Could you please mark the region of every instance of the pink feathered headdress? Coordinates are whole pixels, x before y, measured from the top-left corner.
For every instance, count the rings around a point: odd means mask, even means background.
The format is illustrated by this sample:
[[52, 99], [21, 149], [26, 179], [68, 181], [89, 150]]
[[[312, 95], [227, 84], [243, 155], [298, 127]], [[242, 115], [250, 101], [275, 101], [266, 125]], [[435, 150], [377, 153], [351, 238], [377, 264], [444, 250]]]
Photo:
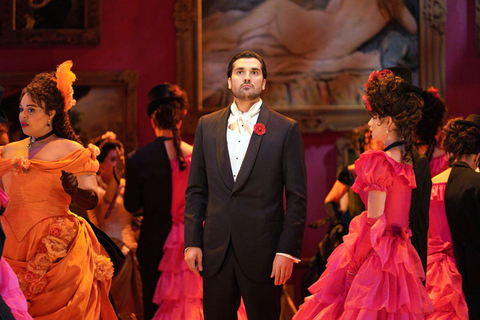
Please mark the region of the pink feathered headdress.
[[59, 65], [56, 71], [57, 87], [61, 93], [64, 99], [64, 109], [66, 113], [76, 104], [76, 100], [73, 99], [73, 90], [72, 83], [76, 80], [76, 76], [71, 70], [73, 63], [71, 60], [68, 60]]

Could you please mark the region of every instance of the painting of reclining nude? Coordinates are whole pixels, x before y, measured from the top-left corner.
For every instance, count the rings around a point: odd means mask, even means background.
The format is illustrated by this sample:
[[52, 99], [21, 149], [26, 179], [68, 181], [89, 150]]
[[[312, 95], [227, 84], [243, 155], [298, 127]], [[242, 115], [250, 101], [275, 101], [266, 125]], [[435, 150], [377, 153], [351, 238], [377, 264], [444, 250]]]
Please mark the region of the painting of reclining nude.
[[324, 106], [338, 106], [363, 105], [362, 98], [364, 85], [371, 71], [398, 65], [409, 67], [414, 73], [414, 83], [418, 84], [419, 60], [419, 0], [241, 0], [202, 0], [203, 107], [224, 107], [232, 101], [226, 82], [228, 61], [241, 50], [253, 50], [263, 56], [268, 70], [267, 87], [261, 97], [267, 105], [278, 110], [309, 109]]

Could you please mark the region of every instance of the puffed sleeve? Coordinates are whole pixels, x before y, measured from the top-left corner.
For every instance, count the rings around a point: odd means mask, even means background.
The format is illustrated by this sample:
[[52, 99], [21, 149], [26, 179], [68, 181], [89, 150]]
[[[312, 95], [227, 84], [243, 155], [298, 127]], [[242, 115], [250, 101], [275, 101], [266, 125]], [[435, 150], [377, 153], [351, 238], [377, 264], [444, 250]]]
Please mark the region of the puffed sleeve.
[[77, 165], [72, 168], [71, 172], [75, 175], [83, 175], [94, 174], [98, 172], [99, 168], [99, 163], [96, 159], [96, 155], [92, 153], [92, 150], [88, 149], [84, 149], [80, 152], [82, 153], [81, 155], [76, 162]]
[[360, 157], [355, 163], [355, 168], [357, 175], [355, 182], [352, 187], [355, 192], [364, 191], [368, 192], [371, 191], [381, 191], [386, 192], [389, 187], [393, 184], [393, 177], [394, 171], [391, 164], [387, 158], [388, 156], [382, 151], [368, 151], [363, 154]]

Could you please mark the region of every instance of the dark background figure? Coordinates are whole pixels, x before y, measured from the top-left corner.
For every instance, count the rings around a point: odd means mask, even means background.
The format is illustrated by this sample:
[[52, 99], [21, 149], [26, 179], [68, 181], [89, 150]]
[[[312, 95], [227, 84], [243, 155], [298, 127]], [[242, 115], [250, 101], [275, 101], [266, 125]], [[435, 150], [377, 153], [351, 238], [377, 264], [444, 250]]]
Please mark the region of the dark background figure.
[[137, 255], [140, 266], [143, 290], [144, 312], [145, 319], [152, 319], [158, 307], [152, 300], [160, 274], [158, 267], [163, 255], [163, 246], [172, 226], [171, 208], [172, 196], [172, 183], [170, 161], [164, 142], [170, 138], [161, 135], [161, 130], [154, 118], [155, 111], [164, 103], [174, 100], [178, 100], [178, 97], [168, 90], [165, 90], [165, 86], [160, 85], [151, 89], [148, 96], [150, 100], [147, 106], [147, 111], [150, 118], [152, 127], [157, 137], [154, 141], [144, 146], [131, 154], [127, 160], [126, 169], [126, 184], [124, 198], [124, 205], [129, 212], [135, 213], [143, 209], [143, 219], [138, 242]]
[[449, 167], [448, 161], [444, 151], [440, 148], [439, 143], [441, 139], [441, 130], [446, 121], [447, 113], [447, 108], [445, 102], [440, 96], [437, 89], [432, 87], [422, 92], [422, 97], [424, 101], [424, 105], [422, 109], [422, 117], [416, 128], [416, 145], [419, 153], [425, 155], [429, 163], [432, 178]]
[[480, 115], [470, 115], [464, 120], [455, 119], [450, 121], [444, 129], [444, 139], [441, 145], [449, 155], [452, 168], [445, 191], [445, 208], [448, 222], [451, 232], [457, 266], [463, 280], [462, 284], [468, 308], [470, 319], [480, 319], [480, 239], [478, 235], [480, 230], [479, 210], [480, 206], [480, 174], [474, 171], [478, 168], [480, 155]]

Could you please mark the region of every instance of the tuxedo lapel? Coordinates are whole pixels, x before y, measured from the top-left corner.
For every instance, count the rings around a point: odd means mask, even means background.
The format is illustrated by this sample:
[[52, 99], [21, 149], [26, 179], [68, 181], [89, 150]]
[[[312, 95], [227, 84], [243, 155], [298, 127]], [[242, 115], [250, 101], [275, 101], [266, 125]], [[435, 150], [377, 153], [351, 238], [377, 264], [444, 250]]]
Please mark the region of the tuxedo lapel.
[[227, 107], [219, 116], [219, 123], [216, 137], [216, 141], [217, 161], [220, 173], [225, 185], [231, 190], [233, 189], [234, 183], [233, 175], [231, 167], [226, 138], [226, 134], [228, 119], [230, 112], [230, 107]]
[[[263, 137], [263, 135], [259, 135], [253, 132], [251, 137], [247, 151], [239, 172], [238, 176], [235, 182], [232, 192], [239, 190], [246, 182], [252, 170], [256, 160]], [[267, 128], [268, 121], [270, 112], [263, 103], [256, 123], [261, 123]]]

